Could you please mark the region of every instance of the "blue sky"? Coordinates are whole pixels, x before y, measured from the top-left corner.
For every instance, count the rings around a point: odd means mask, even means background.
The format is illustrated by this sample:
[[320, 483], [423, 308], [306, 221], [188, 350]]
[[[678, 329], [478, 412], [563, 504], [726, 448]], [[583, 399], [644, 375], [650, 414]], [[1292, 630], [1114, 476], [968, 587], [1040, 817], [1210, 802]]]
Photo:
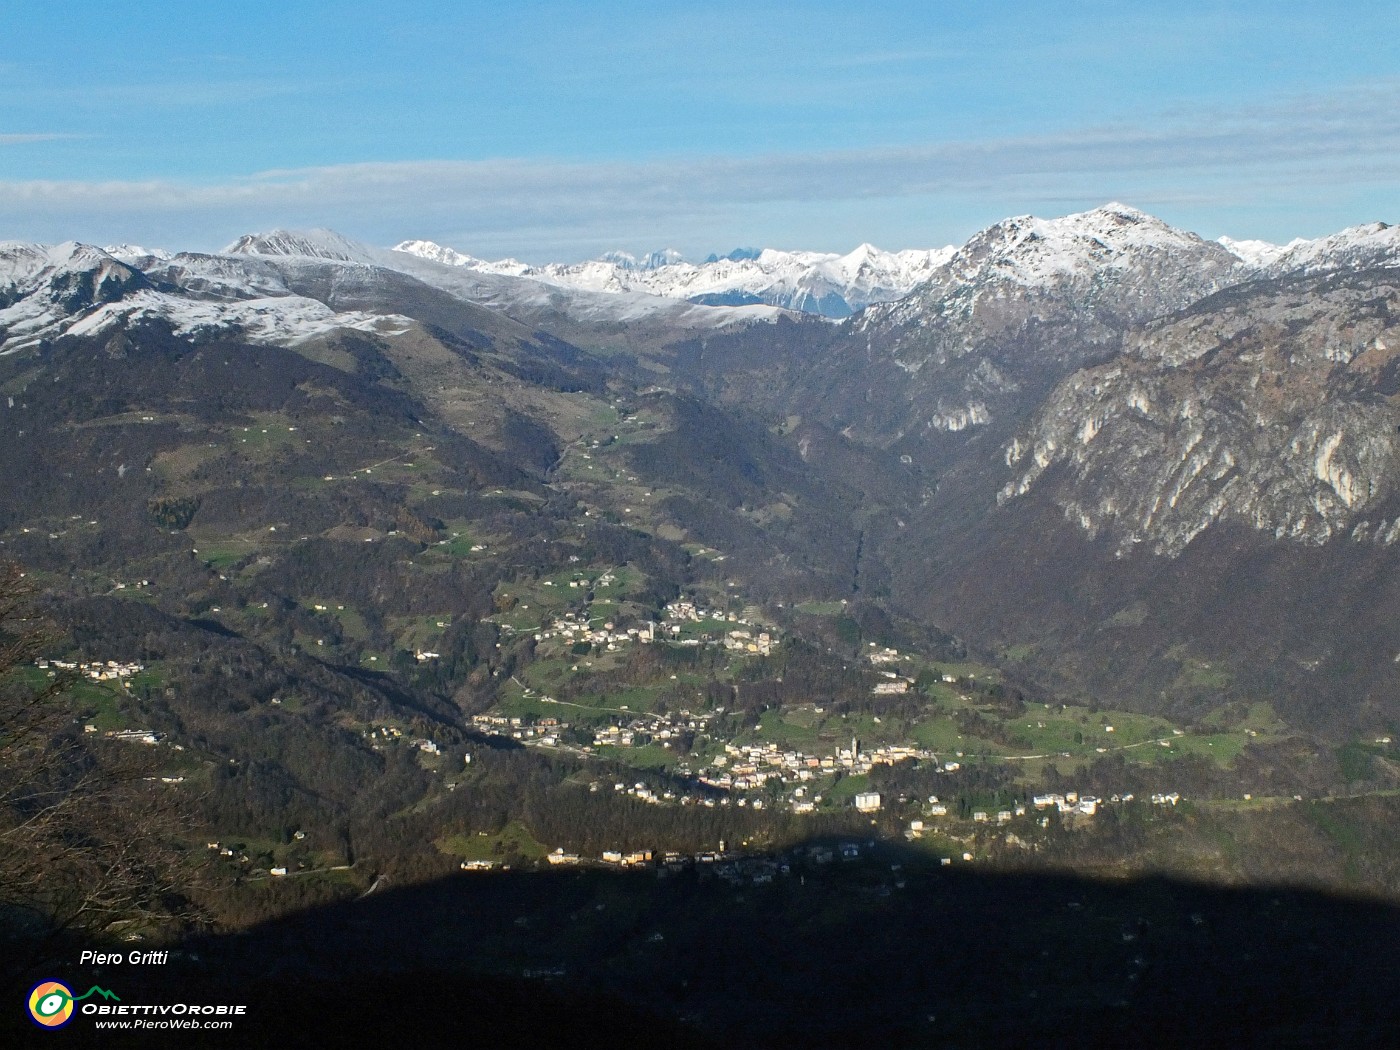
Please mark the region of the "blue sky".
[[886, 248], [941, 246], [1011, 213], [1062, 214], [1118, 198], [1204, 234], [1287, 240], [1374, 219], [1400, 220], [1400, 4], [1257, 2], [826, 3], [494, 2], [151, 4], [0, 2], [0, 239], [126, 241], [210, 249], [255, 228], [327, 226], [376, 244], [423, 236], [480, 255], [544, 261], [671, 245], [694, 257], [744, 244], [845, 250], [866, 239]]

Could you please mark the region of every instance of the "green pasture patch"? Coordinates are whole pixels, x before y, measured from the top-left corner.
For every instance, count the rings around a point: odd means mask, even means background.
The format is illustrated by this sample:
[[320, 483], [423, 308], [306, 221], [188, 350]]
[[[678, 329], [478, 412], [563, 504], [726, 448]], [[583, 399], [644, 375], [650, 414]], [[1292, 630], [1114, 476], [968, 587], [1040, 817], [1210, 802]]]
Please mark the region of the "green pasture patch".
[[249, 426], [233, 426], [221, 435], [223, 444], [242, 457], [259, 462], [270, 460], [280, 453], [294, 449], [304, 449], [312, 438], [301, 426], [286, 421], [284, 417], [270, 416], [257, 416]]
[[1248, 741], [1246, 735], [1239, 732], [1200, 735], [1190, 734], [1171, 738], [1171, 748], [1161, 748], [1155, 749], [1164, 752], [1171, 751], [1181, 754], [1193, 754], [1211, 758], [1219, 765], [1228, 766], [1242, 752]]
[[[957, 752], [962, 752], [964, 757], [957, 760], [966, 762], [985, 753], [995, 755], [1008, 751], [1005, 747], [972, 735], [963, 734], [955, 722], [944, 717], [917, 723], [909, 734], [919, 746], [936, 752], [945, 759], [955, 756]], [[1011, 754], [1020, 754], [1020, 750], [1013, 750]]]
[[543, 859], [549, 853], [549, 848], [539, 842], [521, 821], [513, 820], [496, 832], [488, 834], [465, 832], [448, 835], [436, 843], [440, 851], [463, 860], [501, 860], [506, 856], [517, 853], [533, 860]]
[[657, 770], [668, 769], [677, 763], [679, 757], [673, 749], [667, 748], [658, 743], [629, 748], [621, 747], [604, 747], [597, 749], [600, 755], [606, 752], [608, 756], [635, 769], [644, 770]]
[[959, 662], [931, 662], [928, 668], [938, 676], [949, 675], [957, 679], [967, 678], [979, 685], [995, 684], [1001, 681], [1001, 675], [997, 668], [971, 661]]
[[895, 720], [873, 715], [852, 715], [846, 718], [836, 717], [828, 719], [822, 726], [823, 730], [838, 734], [838, 739], [845, 738], [855, 735], [863, 748], [869, 745], [904, 742], [900, 723]]
[[643, 714], [651, 711], [664, 688], [657, 686], [632, 686], [610, 691], [605, 694], [586, 694], [579, 697], [577, 702], [583, 705], [604, 709], [625, 709], [628, 713]]
[[[490, 549], [488, 540], [476, 531], [471, 523], [459, 519], [455, 519], [446, 523], [444, 530], [444, 540], [434, 543], [429, 549], [434, 552], [440, 553], [455, 558], [465, 558], [480, 557]], [[471, 551], [472, 546], [486, 546], [486, 551]]]
[[49, 680], [50, 672], [31, 664], [27, 664], [11, 668], [6, 675], [0, 678], [0, 682], [13, 682], [16, 686], [28, 690], [35, 690], [43, 688]]
[[311, 597], [305, 600], [304, 606], [319, 615], [331, 618], [339, 622], [343, 634], [347, 640], [363, 641], [368, 638], [369, 632], [362, 615], [355, 607], [332, 599]]
[[829, 601], [809, 600], [793, 605], [794, 610], [806, 615], [823, 617], [838, 616], [844, 613], [847, 604], [842, 601]]
[[99, 733], [131, 727], [129, 720], [122, 712], [123, 698], [117, 689], [110, 688], [107, 684], [82, 680], [75, 684], [69, 695], [75, 707], [83, 713], [82, 722], [95, 725]]
[[1280, 718], [1271, 703], [1266, 702], [1257, 702], [1250, 705], [1247, 712], [1237, 728], [1241, 730], [1250, 730], [1261, 736], [1287, 735], [1291, 729], [1284, 720]]
[[177, 481], [185, 478], [194, 473], [210, 461], [224, 453], [220, 446], [194, 442], [158, 453], [151, 462], [152, 472], [168, 481]]
[[870, 789], [870, 778], [866, 775], [849, 775], [839, 778], [824, 794], [824, 801], [833, 804], [843, 804], [853, 799], [856, 794], [865, 792]]
[[[616, 428], [620, 421], [619, 411], [612, 405], [600, 402], [589, 407], [582, 419], [583, 425], [592, 429]], [[592, 440], [603, 440], [599, 436], [591, 435], [585, 444]]]
[[794, 749], [809, 754], [827, 753], [833, 751], [840, 738], [831, 734], [822, 734], [820, 722], [790, 720], [785, 712], [770, 711], [765, 713], [759, 725], [743, 736], [742, 743], [773, 743], [784, 749]]
[[209, 567], [218, 571], [228, 570], [245, 558], [259, 550], [259, 545], [250, 539], [242, 537], [221, 537], [207, 539], [193, 538], [193, 549], [197, 551], [197, 556]]
[[[1056, 753], [1071, 752], [1076, 754], [1091, 753], [1096, 746], [1109, 746], [1113, 744], [1112, 734], [1104, 734], [1100, 726], [1096, 735], [1094, 727], [1081, 724], [1077, 719], [1050, 716], [1031, 707], [1025, 715], [1006, 720], [1007, 727], [1018, 737], [1026, 739], [1033, 753]], [[1099, 737], [1107, 737], [1106, 743]]]
[[1193, 656], [1187, 650], [1187, 646], [1183, 644], [1175, 647], [1167, 654], [1178, 661], [1179, 671], [1172, 688], [1190, 690], [1220, 690], [1232, 685], [1234, 675], [1223, 662], [1218, 660], [1207, 660]]
[[162, 688], [166, 685], [168, 677], [167, 670], [159, 663], [148, 665], [141, 671], [128, 678], [132, 693], [139, 693], [145, 689], [155, 690]]
[[530, 664], [520, 671], [518, 676], [529, 688], [547, 693], [568, 680], [572, 661], [562, 656], [541, 658], [537, 656]]
[[681, 631], [678, 637], [682, 639], [695, 639], [712, 638], [716, 639], [726, 636], [730, 630], [751, 629], [730, 621], [708, 618], [697, 621], [685, 621], [680, 624]]
[[824, 711], [818, 713], [816, 704], [804, 704], [784, 708], [781, 713], [781, 720], [789, 726], [800, 729], [815, 729], [825, 722], [828, 714]]
[[393, 616], [386, 618], [386, 625], [399, 647], [415, 653], [419, 649], [435, 651], [442, 638], [445, 628], [437, 624], [451, 625], [452, 613], [445, 612], [440, 614], [431, 614], [415, 616]]
[[[513, 718], [517, 717], [528, 721], [548, 717], [552, 717], [567, 723], [581, 723], [594, 721], [589, 710], [569, 705], [545, 701], [537, 694], [526, 696], [516, 689], [503, 696], [491, 710], [494, 715]], [[506, 727], [492, 727], [490, 731], [500, 734], [510, 735], [512, 731]]]

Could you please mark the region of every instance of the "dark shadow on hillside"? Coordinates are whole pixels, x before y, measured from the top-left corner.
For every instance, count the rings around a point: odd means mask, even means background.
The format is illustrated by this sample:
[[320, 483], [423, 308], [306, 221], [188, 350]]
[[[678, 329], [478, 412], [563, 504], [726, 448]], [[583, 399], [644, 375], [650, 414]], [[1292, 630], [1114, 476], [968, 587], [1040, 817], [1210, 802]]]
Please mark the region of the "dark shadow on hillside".
[[[1163, 879], [1103, 883], [1071, 876], [993, 873], [929, 866], [928, 855], [899, 846], [861, 844], [861, 858], [818, 863], [815, 842], [770, 859], [700, 864], [679, 872], [567, 870], [505, 875], [468, 873], [427, 885], [383, 889], [357, 901], [311, 910], [239, 934], [187, 943], [196, 960], [155, 968], [62, 966], [30, 976], [109, 984], [128, 1002], [246, 1002], [249, 1010], [233, 1033], [216, 1033], [218, 1045], [729, 1046], [1346, 1047], [1394, 1045], [1400, 1033], [1400, 911], [1388, 905], [1282, 888], [1222, 889]], [[146, 1045], [156, 1039], [105, 1040], [78, 1018], [64, 1036], [68, 1045]]]

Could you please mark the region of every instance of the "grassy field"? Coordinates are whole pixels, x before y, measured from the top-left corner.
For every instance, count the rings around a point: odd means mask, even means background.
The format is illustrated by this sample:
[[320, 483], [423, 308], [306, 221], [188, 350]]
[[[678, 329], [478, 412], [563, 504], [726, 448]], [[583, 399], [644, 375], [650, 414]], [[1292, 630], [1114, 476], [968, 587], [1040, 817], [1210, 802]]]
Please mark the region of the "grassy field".
[[482, 834], [460, 833], [447, 836], [435, 843], [442, 852], [466, 860], [500, 860], [512, 854], [519, 854], [531, 860], [542, 860], [550, 851], [548, 847], [538, 842], [520, 821], [512, 821], [495, 834]]
[[452, 615], [448, 612], [418, 616], [386, 617], [386, 625], [400, 648], [413, 652], [420, 650], [436, 651], [442, 638], [445, 626], [451, 623]]
[[798, 603], [793, 606], [796, 611], [810, 616], [839, 616], [845, 611], [846, 603], [841, 601], [820, 601], [812, 600]]
[[260, 549], [261, 543], [248, 538], [229, 536], [201, 536], [194, 534], [192, 538], [199, 557], [211, 568], [220, 571], [225, 571]]

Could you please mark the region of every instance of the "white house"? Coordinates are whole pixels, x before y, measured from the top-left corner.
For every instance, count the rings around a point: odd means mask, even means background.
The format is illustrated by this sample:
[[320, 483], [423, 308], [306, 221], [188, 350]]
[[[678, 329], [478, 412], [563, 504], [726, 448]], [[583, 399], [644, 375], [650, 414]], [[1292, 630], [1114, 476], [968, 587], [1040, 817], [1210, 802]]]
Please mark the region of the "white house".
[[858, 811], [863, 812], [874, 812], [879, 810], [881, 806], [881, 795], [877, 792], [865, 792], [856, 794], [854, 799], [854, 803]]

